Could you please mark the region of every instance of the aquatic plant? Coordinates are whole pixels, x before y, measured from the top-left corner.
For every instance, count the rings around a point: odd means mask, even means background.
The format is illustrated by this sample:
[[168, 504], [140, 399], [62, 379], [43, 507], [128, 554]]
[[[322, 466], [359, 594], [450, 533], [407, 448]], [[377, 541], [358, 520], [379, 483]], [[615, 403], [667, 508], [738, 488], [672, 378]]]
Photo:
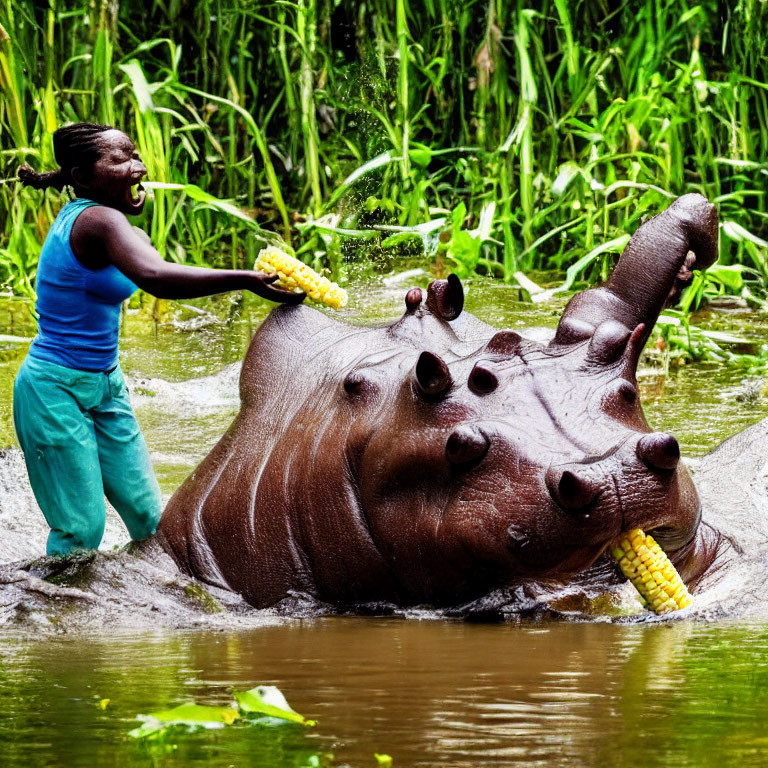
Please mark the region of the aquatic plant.
[[[768, 59], [764, 56], [768, 7], [757, 0], [741, 0], [724, 8], [713, 0], [650, 0], [617, 6], [604, 0], [593, 3], [421, 0], [357, 4], [351, 0], [248, 3], [238, 0], [203, 0], [190, 10], [177, 3], [150, 3], [137, 15], [130, 4], [103, 0], [69, 6], [0, 0], [0, 283], [30, 294], [40, 243], [61, 202], [52, 192], [43, 197], [14, 183], [16, 165], [23, 160], [40, 167], [52, 165], [51, 132], [64, 121], [93, 118], [118, 124], [135, 137], [156, 189], [144, 215], [155, 244], [167, 258], [199, 264], [251, 266], [260, 247], [277, 235], [316, 267], [329, 266], [338, 275], [347, 260], [387, 261], [392, 254], [418, 252], [425, 228], [435, 225], [425, 256], [467, 274], [480, 271], [512, 282], [534, 269], [570, 270], [568, 280], [594, 282], [606, 276], [626, 235], [681, 193], [698, 190], [719, 205], [722, 224], [721, 265], [747, 267], [753, 296], [768, 282], [768, 221], [764, 185], [768, 169]], [[727, 280], [719, 285], [728, 293], [742, 290]], [[707, 296], [699, 282], [696, 302]]]
[[210, 706], [193, 703], [185, 703], [171, 709], [138, 716], [143, 724], [129, 732], [130, 737], [139, 739], [162, 740], [180, 732], [191, 732], [197, 730], [219, 729], [233, 724], [238, 721], [246, 721], [254, 725], [271, 726], [291, 723], [309, 727], [315, 726], [316, 722], [305, 718], [293, 710], [287, 702], [284, 695], [277, 687], [261, 685], [247, 691], [234, 693], [236, 706]]

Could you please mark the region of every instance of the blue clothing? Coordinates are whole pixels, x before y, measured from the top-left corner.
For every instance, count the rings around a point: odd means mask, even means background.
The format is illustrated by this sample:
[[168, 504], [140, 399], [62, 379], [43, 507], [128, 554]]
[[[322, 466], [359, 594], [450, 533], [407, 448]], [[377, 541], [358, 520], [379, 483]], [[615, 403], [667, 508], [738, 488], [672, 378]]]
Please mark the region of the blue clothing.
[[125, 383], [119, 367], [110, 372], [89, 372], [76, 370], [27, 356], [15, 380], [13, 404], [15, 428], [24, 454], [32, 489], [51, 530], [47, 544], [48, 555], [65, 555], [77, 548], [98, 548], [105, 526], [104, 494], [120, 514], [133, 540], [141, 540], [154, 533], [162, 510], [160, 493], [146, 445], [131, 408]]
[[44, 243], [38, 265], [36, 282], [38, 323], [38, 331], [29, 351], [29, 357], [74, 369], [90, 371], [107, 371], [117, 364], [120, 314], [122, 302], [137, 290], [137, 286], [113, 265], [94, 270], [86, 268], [78, 261], [71, 248], [70, 237], [72, 227], [78, 215], [87, 208], [99, 204], [83, 198], [77, 198], [64, 206], [53, 223]]

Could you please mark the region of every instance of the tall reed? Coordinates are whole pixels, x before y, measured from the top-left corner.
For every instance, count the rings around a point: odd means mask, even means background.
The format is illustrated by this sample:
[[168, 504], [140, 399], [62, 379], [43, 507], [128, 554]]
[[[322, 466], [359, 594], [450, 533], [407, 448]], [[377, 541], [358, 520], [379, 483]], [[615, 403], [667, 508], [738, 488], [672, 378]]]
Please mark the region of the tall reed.
[[[135, 135], [158, 187], [148, 223], [155, 241], [169, 258], [234, 265], [253, 261], [255, 232], [273, 231], [315, 260], [338, 266], [343, 259], [437, 252], [430, 232], [445, 235], [442, 256], [511, 281], [535, 269], [570, 269], [574, 279], [597, 280], [606, 275], [625, 235], [684, 191], [700, 191], [718, 204], [723, 222], [722, 263], [744, 266], [752, 288], [768, 283], [768, 212], [764, 187], [768, 166], [768, 3], [746, 0], [723, 5], [713, 0], [643, 0], [630, 4], [510, 0], [370, 0], [364, 4], [348, 0], [202, 0], [192, 6], [155, 0], [138, 12], [127, 0], [80, 0], [74, 3], [0, 0], [0, 177], [0, 281], [22, 291], [34, 276], [36, 249], [60, 202], [52, 192], [41, 198], [11, 181], [22, 159], [46, 168], [53, 164], [50, 135], [65, 120], [96, 119], [117, 124]], [[214, 206], [189, 194], [190, 185], [228, 204]]]

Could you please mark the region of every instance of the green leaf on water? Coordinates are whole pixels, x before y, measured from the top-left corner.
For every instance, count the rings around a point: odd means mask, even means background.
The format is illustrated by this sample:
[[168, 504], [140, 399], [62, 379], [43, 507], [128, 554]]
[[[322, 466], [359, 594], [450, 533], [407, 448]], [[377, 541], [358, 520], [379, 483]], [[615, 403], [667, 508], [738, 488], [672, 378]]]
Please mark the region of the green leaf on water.
[[136, 738], [162, 738], [173, 730], [179, 729], [189, 731], [222, 728], [233, 723], [239, 716], [238, 710], [230, 707], [218, 707], [199, 705], [192, 703], [187, 703], [171, 709], [137, 716], [144, 721], [141, 726], [129, 732], [129, 736]]
[[377, 762], [377, 765], [382, 766], [385, 768], [390, 768], [393, 764], [393, 759], [390, 755], [386, 754], [374, 753], [374, 756]]
[[171, 709], [138, 716], [143, 722], [141, 726], [130, 731], [129, 737], [154, 741], [164, 741], [169, 735], [180, 732], [192, 732], [197, 730], [218, 729], [231, 725], [238, 720], [255, 725], [280, 725], [290, 722], [309, 727], [316, 725], [315, 721], [306, 719], [290, 707], [283, 694], [277, 687], [262, 685], [247, 691], [234, 693], [238, 708], [207, 706], [190, 703], [184, 704]]
[[268, 718], [296, 723], [309, 727], [316, 725], [316, 721], [307, 719], [292, 709], [279, 689], [273, 686], [257, 686], [256, 688], [243, 692], [235, 692], [234, 695], [241, 713], [247, 716], [259, 715]]

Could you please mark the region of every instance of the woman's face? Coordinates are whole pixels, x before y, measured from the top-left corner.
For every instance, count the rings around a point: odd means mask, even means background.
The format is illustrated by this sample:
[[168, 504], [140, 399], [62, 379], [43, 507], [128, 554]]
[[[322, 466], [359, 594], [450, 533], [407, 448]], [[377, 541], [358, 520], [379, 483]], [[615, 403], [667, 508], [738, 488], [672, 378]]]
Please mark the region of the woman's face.
[[140, 182], [148, 171], [139, 157], [133, 141], [125, 134], [115, 128], [100, 134], [101, 153], [89, 173], [79, 172], [76, 178], [76, 190], [77, 194], [121, 211], [127, 215], [138, 215], [143, 209], [147, 195]]

